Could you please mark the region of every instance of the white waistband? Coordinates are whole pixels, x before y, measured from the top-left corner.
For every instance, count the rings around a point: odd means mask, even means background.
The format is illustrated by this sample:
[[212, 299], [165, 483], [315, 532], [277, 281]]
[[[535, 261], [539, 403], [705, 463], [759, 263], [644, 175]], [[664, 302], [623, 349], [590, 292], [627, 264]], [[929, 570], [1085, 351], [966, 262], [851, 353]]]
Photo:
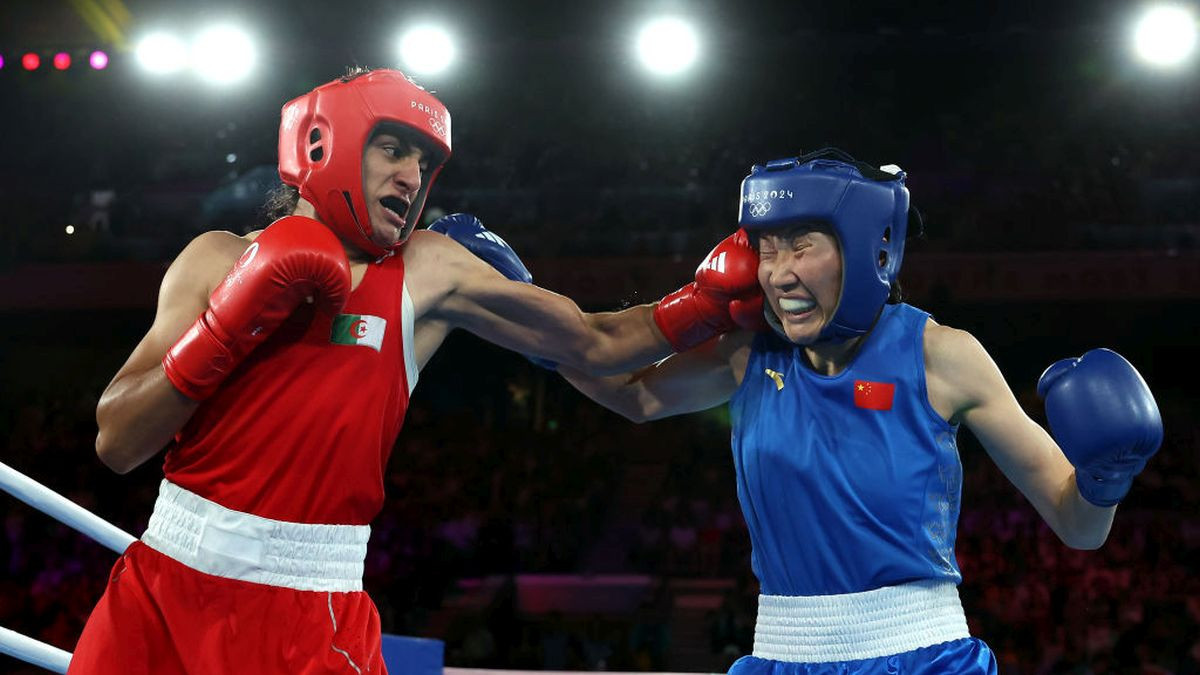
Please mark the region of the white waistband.
[[141, 539], [146, 545], [198, 571], [222, 577], [307, 591], [349, 592], [362, 590], [362, 577], [367, 544], [370, 534], [370, 526], [309, 524], [273, 520], [229, 509], [163, 479], [148, 527]]
[[817, 663], [857, 660], [897, 654], [948, 641], [970, 637], [955, 583], [951, 582], [920, 581], [898, 586], [886, 587], [858, 593], [818, 596], [780, 596], [760, 595], [753, 653], [756, 657], [786, 662]]

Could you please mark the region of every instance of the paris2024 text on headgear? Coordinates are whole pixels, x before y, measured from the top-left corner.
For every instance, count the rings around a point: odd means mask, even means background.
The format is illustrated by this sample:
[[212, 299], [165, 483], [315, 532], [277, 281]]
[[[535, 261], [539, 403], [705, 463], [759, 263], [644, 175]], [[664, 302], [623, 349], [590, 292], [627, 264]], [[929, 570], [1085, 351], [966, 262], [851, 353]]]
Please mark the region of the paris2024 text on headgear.
[[363, 192], [362, 160], [364, 148], [374, 130], [382, 123], [396, 123], [412, 129], [428, 141], [440, 154], [405, 215], [405, 228], [395, 248], [401, 245], [419, 221], [426, 197], [451, 151], [451, 122], [448, 110], [439, 100], [399, 71], [379, 69], [346, 80], [338, 79], [284, 104], [279, 135], [279, 173], [284, 183], [298, 188], [300, 195], [314, 205], [319, 219], [344, 239], [372, 255], [384, 255], [389, 251], [370, 240], [371, 226]]
[[[769, 161], [764, 165], [755, 165], [742, 183], [739, 225], [750, 232], [779, 228], [805, 223], [821, 223], [831, 226], [840, 245], [843, 264], [842, 289], [834, 315], [821, 332], [820, 340], [847, 339], [863, 335], [870, 330], [887, 299], [901, 267], [909, 216], [909, 193], [904, 184], [906, 174], [893, 164], [880, 169], [855, 160], [841, 150], [827, 148], [803, 156]], [[765, 313], [768, 321], [778, 329], [779, 320], [767, 306]]]

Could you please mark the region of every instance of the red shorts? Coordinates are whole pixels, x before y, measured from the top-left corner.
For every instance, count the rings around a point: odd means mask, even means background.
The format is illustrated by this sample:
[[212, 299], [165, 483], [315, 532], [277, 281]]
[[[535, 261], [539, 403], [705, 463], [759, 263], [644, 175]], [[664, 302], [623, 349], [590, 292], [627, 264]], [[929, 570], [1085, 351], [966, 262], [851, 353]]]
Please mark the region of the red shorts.
[[71, 675], [150, 675], [250, 673], [292, 675], [387, 673], [381, 654], [380, 620], [375, 606], [365, 592], [335, 592], [303, 591], [215, 576], [199, 572], [136, 541], [115, 564], [105, 592], [85, 626], [68, 670]]

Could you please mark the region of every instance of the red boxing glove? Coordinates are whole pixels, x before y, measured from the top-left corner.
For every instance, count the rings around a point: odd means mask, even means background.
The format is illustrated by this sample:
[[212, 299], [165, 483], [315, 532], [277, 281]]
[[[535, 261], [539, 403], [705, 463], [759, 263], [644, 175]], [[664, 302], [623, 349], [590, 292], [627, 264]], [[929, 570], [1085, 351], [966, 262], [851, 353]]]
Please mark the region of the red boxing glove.
[[755, 332], [767, 331], [771, 329], [764, 315], [764, 298], [760, 287], [756, 286], [757, 292], [752, 298], [730, 300], [729, 311], [735, 323], [741, 328]]
[[758, 255], [751, 245], [744, 230], [740, 229], [715, 247], [696, 270], [695, 281], [664, 297], [654, 309], [653, 316], [658, 328], [677, 352], [686, 351], [716, 336], [740, 327], [756, 331], [766, 327], [762, 312], [763, 295], [757, 278]]
[[342, 244], [329, 228], [318, 221], [300, 216], [288, 216], [272, 223], [247, 249], [209, 298], [209, 307], [163, 357], [163, 366], [167, 377], [180, 392], [197, 401], [207, 398], [252, 350], [261, 343], [309, 296], [315, 296], [320, 310], [336, 314], [344, 305], [352, 288], [349, 264]]

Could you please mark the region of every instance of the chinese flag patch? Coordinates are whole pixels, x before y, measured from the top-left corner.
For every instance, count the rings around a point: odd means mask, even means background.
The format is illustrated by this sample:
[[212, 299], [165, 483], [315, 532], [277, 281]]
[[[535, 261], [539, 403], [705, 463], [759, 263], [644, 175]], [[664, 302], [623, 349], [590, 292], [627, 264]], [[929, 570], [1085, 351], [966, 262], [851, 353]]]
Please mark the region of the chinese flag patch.
[[888, 410], [892, 408], [895, 385], [890, 383], [875, 382], [860, 380], [854, 380], [854, 401], [856, 407], [872, 410]]

